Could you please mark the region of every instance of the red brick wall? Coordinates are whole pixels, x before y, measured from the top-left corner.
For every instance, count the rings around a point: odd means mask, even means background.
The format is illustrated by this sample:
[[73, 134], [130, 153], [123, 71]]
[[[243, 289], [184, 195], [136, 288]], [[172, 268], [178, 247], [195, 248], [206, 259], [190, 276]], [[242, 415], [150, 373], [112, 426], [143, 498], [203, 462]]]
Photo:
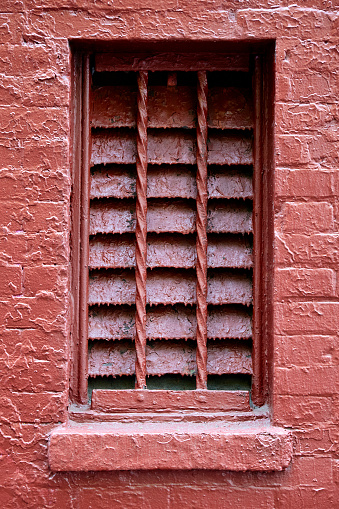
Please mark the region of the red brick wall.
[[[162, 508], [324, 508], [338, 507], [339, 497], [338, 426], [338, 359], [339, 293], [337, 279], [339, 236], [339, 155], [338, 139], [339, 55], [338, 49], [339, 11], [336, 0], [300, 0], [296, 2], [265, 0], [134, 0], [1, 0], [0, 5], [0, 172], [1, 181], [0, 218], [0, 376], [1, 384], [0, 421], [0, 504], [2, 508]], [[47, 460], [47, 440], [50, 429], [67, 418], [68, 342], [70, 320], [69, 279], [69, 206], [70, 184], [69, 132], [70, 118], [70, 53], [68, 40], [78, 38], [104, 40], [152, 39], [211, 40], [276, 39], [275, 184], [275, 281], [273, 423], [293, 428], [295, 452], [291, 465], [282, 473], [238, 473], [199, 471], [177, 472], [131, 472], [54, 474], [49, 471]]]

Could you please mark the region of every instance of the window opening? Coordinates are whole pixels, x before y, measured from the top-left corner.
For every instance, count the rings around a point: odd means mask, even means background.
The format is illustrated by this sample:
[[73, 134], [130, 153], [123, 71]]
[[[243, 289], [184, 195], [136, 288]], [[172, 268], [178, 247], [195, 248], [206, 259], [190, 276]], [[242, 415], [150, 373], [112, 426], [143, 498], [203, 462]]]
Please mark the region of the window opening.
[[[79, 309], [80, 353], [78, 369], [80, 402], [87, 402], [87, 389], [124, 389], [215, 390], [250, 389], [253, 374], [260, 379], [259, 314], [255, 312], [253, 328], [253, 292], [258, 303], [261, 291], [260, 272], [257, 267], [254, 276], [257, 286], [253, 291], [253, 247], [258, 251], [261, 245], [260, 212], [261, 193], [253, 214], [253, 187], [261, 186], [253, 177], [253, 168], [258, 162], [258, 136], [253, 144], [253, 128], [261, 129], [260, 103], [263, 91], [260, 64], [258, 58], [253, 80], [251, 70], [201, 70], [179, 71], [173, 70], [95, 71], [91, 77], [88, 55], [83, 66], [82, 119], [81, 229]], [[252, 216], [257, 225], [257, 239], [253, 237]]]

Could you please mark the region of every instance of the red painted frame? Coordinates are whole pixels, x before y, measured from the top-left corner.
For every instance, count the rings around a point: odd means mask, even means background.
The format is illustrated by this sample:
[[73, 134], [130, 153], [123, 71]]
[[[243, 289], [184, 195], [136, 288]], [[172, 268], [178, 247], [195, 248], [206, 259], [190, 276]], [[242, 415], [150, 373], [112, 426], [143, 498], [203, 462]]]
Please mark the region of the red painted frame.
[[[254, 239], [253, 310], [253, 371], [251, 396], [253, 404], [261, 406], [268, 401], [272, 343], [271, 339], [272, 321], [271, 297], [272, 293], [273, 231], [272, 197], [273, 177], [273, 141], [269, 134], [274, 131], [270, 127], [273, 121], [274, 84], [273, 51], [264, 51], [256, 55], [244, 54], [192, 54], [141, 54], [137, 57], [133, 54], [115, 54], [99, 53], [94, 57], [97, 70], [174, 70], [247, 70], [253, 61], [253, 85], [255, 110], [253, 183], [254, 189], [253, 216]], [[73, 190], [71, 200], [72, 225], [71, 244], [73, 314], [71, 337], [71, 365], [70, 402], [87, 405], [87, 343], [88, 257], [90, 128], [89, 120], [91, 56], [89, 52], [73, 51], [72, 150], [72, 178]], [[122, 403], [121, 411], [125, 412], [125, 398], [132, 400], [139, 391], [107, 391], [95, 390], [93, 394], [92, 409], [100, 412], [115, 411], [119, 394]], [[146, 391], [153, 394], [152, 411], [165, 409], [161, 399], [155, 393], [162, 393], [164, 397], [174, 399], [179, 396], [188, 403], [188, 411], [194, 402], [199, 410], [199, 399], [195, 399], [194, 391]], [[227, 411], [234, 400], [235, 391], [205, 391], [204, 396], [209, 402], [209, 410], [223, 408]], [[248, 401], [241, 410], [249, 409], [248, 394], [238, 390], [238, 398]], [[142, 409], [144, 397], [138, 399]]]

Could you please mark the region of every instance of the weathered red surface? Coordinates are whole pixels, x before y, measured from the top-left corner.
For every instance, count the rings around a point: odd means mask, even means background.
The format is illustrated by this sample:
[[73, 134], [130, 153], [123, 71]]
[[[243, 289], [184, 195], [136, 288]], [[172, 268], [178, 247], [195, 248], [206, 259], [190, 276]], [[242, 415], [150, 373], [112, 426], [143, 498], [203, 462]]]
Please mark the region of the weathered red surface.
[[[5, 509], [33, 508], [130, 508], [223, 507], [266, 508], [337, 508], [338, 492], [337, 427], [338, 423], [337, 386], [337, 333], [339, 325], [337, 278], [339, 244], [337, 195], [339, 190], [337, 137], [338, 123], [338, 9], [335, 1], [326, 0], [284, 1], [211, 2], [143, 1], [89, 2], [85, 0], [2, 0], [0, 7], [1, 186], [0, 283], [1, 336], [0, 341], [1, 383], [1, 506]], [[271, 423], [289, 428], [293, 439], [293, 459], [284, 472], [259, 473], [204, 470], [186, 471], [139, 471], [51, 474], [47, 457], [48, 436], [59, 423], [68, 423], [69, 331], [73, 323], [69, 261], [69, 198], [75, 176], [71, 174], [69, 127], [72, 121], [71, 92], [72, 75], [69, 40], [115, 41], [137, 41], [126, 50], [131, 56], [145, 41], [170, 42], [165, 51], [187, 48], [197, 51], [217, 52], [219, 42], [237, 52], [237, 43], [258, 45], [262, 40], [275, 40], [275, 119], [269, 126], [270, 137], [275, 140], [274, 185], [270, 203], [274, 202], [274, 261], [270, 273], [275, 275], [274, 284], [269, 386]], [[234, 192], [252, 199], [252, 187], [247, 177], [230, 179], [218, 174], [218, 183], [208, 185], [219, 198]], [[195, 198], [194, 175], [186, 173], [184, 177], [166, 176], [165, 197]], [[237, 465], [235, 459], [241, 452], [244, 470], [251, 468], [252, 435], [250, 442], [239, 441], [226, 457], [229, 469]], [[109, 182], [95, 190], [113, 197], [135, 196], [135, 176], [111, 189]], [[77, 462], [79, 469], [87, 468], [102, 443], [100, 437], [96, 443], [83, 440]], [[270, 443], [261, 434], [258, 444], [264, 466], [272, 460]], [[156, 194], [157, 168], [147, 188]], [[59, 442], [57, 454], [69, 452], [69, 442]], [[123, 461], [126, 450], [117, 440], [117, 457]], [[169, 194], [174, 187], [180, 187], [181, 196]], [[172, 435], [166, 435], [167, 448], [173, 445]], [[213, 440], [208, 449], [220, 451]], [[207, 467], [208, 453], [200, 457]], [[178, 451], [185, 440], [175, 441]], [[111, 174], [108, 165], [101, 174]]]
[[[151, 268], [162, 267], [193, 268], [196, 262], [195, 237], [176, 237], [168, 234], [165, 236], [148, 234], [147, 266]], [[105, 267], [112, 268], [134, 267], [135, 261], [133, 237], [127, 236], [120, 237], [114, 236], [98, 236], [90, 240], [90, 267], [95, 268]], [[245, 236], [235, 235], [228, 238], [210, 237], [207, 252], [208, 267], [213, 268], [223, 267], [246, 268], [252, 268], [252, 250], [250, 242]]]
[[[181, 342], [164, 341], [166, 342], [151, 342], [145, 347], [147, 375], [177, 374], [195, 376], [197, 371], [196, 358], [196, 348]], [[119, 341], [108, 345], [104, 343], [94, 343], [89, 353], [88, 368], [89, 376], [111, 376], [131, 375], [135, 375], [135, 365], [136, 357], [134, 344], [130, 342]], [[251, 348], [238, 342], [240, 344], [220, 345], [209, 345], [208, 350], [205, 370], [210, 374], [252, 374]]]
[[[147, 198], [196, 198], [196, 188], [194, 171], [188, 167], [179, 165], [167, 167], [163, 165], [159, 167], [149, 165], [147, 179]], [[133, 167], [128, 167], [127, 171], [118, 166], [106, 165], [93, 171], [91, 182], [91, 198], [111, 197], [116, 198], [131, 198], [135, 197], [136, 176]], [[208, 198], [253, 198], [251, 174], [238, 168], [236, 170], [225, 167], [217, 168], [210, 165], [208, 180]]]
[[199, 405], [200, 412], [250, 411], [249, 393], [246, 391], [214, 391], [207, 395], [200, 391], [155, 391], [150, 390], [141, 392], [128, 390], [123, 391], [105, 390], [94, 390], [92, 394], [91, 409], [104, 412], [118, 412], [125, 411], [142, 412], [149, 411], [163, 413], [164, 411], [159, 404], [160, 402], [167, 411], [189, 411], [196, 410]]
[[[196, 232], [196, 217], [195, 206], [191, 203], [176, 201], [149, 202], [147, 209], [147, 232], [168, 233], [176, 232], [186, 234]], [[93, 202], [90, 212], [90, 234], [105, 233], [123, 233], [134, 232], [136, 224], [135, 203], [111, 201], [102, 203]], [[252, 229], [252, 208], [251, 203], [222, 204], [212, 203], [209, 207], [207, 213], [207, 232], [212, 233], [250, 233]]]
[[[179, 305], [175, 307], [160, 306], [152, 307], [147, 314], [146, 329], [147, 338], [152, 339], [160, 338], [165, 339], [194, 339], [196, 335], [196, 317], [194, 308]], [[92, 309], [89, 314], [89, 339], [134, 339], [135, 328], [133, 308], [129, 307], [113, 308], [103, 306]], [[251, 338], [251, 313], [245, 308], [239, 308], [229, 306], [209, 310], [207, 325], [207, 334], [209, 338]]]
[[[161, 132], [150, 130], [148, 136], [148, 160], [150, 164], [196, 164], [196, 148], [195, 133], [185, 129]], [[92, 165], [121, 163], [119, 164], [132, 164], [136, 162], [136, 134], [128, 130], [118, 132], [98, 129], [93, 132], [92, 140]], [[225, 165], [239, 164], [244, 165], [249, 165], [253, 162], [251, 141], [250, 137], [244, 138], [242, 134], [222, 132], [213, 132], [209, 135], [208, 148], [208, 164]]]
[[[148, 128], [195, 128], [196, 124], [197, 97], [194, 87], [181, 86], [179, 87], [149, 86], [148, 123]], [[91, 126], [96, 127], [136, 127], [136, 90], [132, 87], [107, 86], [94, 89], [92, 97], [92, 109]], [[209, 90], [208, 103], [208, 127], [223, 129], [248, 129], [253, 127], [251, 100], [250, 90], [245, 89], [213, 87]]]
[[[196, 304], [196, 277], [194, 273], [179, 270], [154, 269], [148, 272], [146, 285], [147, 293], [147, 303], [151, 305], [181, 303], [186, 304]], [[104, 303], [116, 305], [126, 304], [131, 305], [135, 303], [135, 278], [134, 271], [128, 270], [111, 272], [107, 270], [103, 271], [91, 271], [89, 282], [89, 305]], [[218, 271], [207, 276], [207, 304], [243, 304], [250, 305], [252, 301], [252, 284], [250, 274], [244, 273], [237, 274], [227, 271]]]
[[[210, 469], [243, 471], [250, 470], [267, 471], [285, 469], [290, 462], [292, 451], [292, 438], [288, 431], [281, 428], [272, 428], [267, 423], [256, 425], [229, 425], [217, 426], [213, 423], [206, 424], [182, 424], [179, 432], [175, 423], [160, 424], [152, 423], [144, 425], [140, 424], [137, 431], [129, 424], [94, 425], [79, 427], [75, 426], [68, 429], [61, 428], [52, 434], [49, 450], [51, 468], [55, 471], [70, 470], [121, 470], [136, 469], [147, 470], [158, 469], [163, 470], [190, 469]], [[179, 450], [176, 446], [176, 442], [183, 444]], [[120, 455], [120, 449], [126, 453]]]

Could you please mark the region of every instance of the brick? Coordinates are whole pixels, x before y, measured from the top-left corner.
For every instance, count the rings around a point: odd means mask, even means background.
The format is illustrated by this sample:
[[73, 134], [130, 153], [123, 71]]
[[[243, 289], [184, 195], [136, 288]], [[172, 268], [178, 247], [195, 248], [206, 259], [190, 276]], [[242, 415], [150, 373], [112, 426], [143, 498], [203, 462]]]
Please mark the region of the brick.
[[318, 364], [330, 365], [335, 363], [336, 347], [336, 336], [312, 335], [306, 335], [304, 336], [275, 336], [274, 340], [275, 344], [275, 365], [281, 367], [304, 366], [310, 366]]
[[102, 509], [110, 509], [113, 507], [117, 509], [134, 509], [135, 507], [146, 509], [170, 508], [169, 501], [169, 488], [158, 486], [120, 486], [112, 490], [93, 488], [89, 488], [80, 490], [77, 499], [79, 507], [86, 507], [89, 509], [95, 509], [99, 507]]
[[311, 162], [311, 159], [308, 148], [307, 141], [310, 141], [310, 137], [303, 135], [297, 134], [299, 135], [282, 135], [276, 138], [276, 164], [282, 166], [292, 167], [293, 168]]
[[[16, 392], [24, 392], [63, 391], [66, 387], [67, 366], [64, 358], [57, 352], [51, 350], [48, 358], [43, 360], [36, 349], [31, 342], [25, 341], [14, 343], [16, 345], [4, 343], [3, 334], [0, 343], [0, 362], [1, 382], [2, 386]], [[13, 333], [17, 340], [23, 339], [20, 335]]]
[[[41, 393], [45, 391], [60, 392], [65, 390], [67, 385], [67, 366], [65, 362], [61, 363], [56, 363], [52, 354], [49, 360], [43, 361], [29, 358], [19, 358], [12, 362], [7, 359], [5, 363], [0, 361], [0, 365], [2, 373], [2, 381], [7, 387], [16, 392], [20, 392]], [[15, 374], [12, 368], [15, 364]]]
[[62, 172], [55, 172], [48, 169], [40, 172], [31, 172], [18, 169], [15, 171], [5, 168], [0, 171], [0, 183], [2, 191], [2, 197], [7, 199], [10, 195], [12, 201], [26, 202], [28, 199], [32, 202], [43, 201], [66, 201], [69, 199], [70, 187], [70, 179], [68, 175]]
[[303, 267], [336, 267], [339, 260], [338, 252], [339, 244], [339, 236], [327, 234], [316, 234], [309, 236], [303, 235], [292, 234], [281, 236], [276, 235], [275, 242], [275, 247], [276, 261], [279, 265], [288, 266], [301, 263]]
[[59, 140], [57, 139], [52, 141], [43, 141], [27, 140], [23, 141], [22, 156], [22, 164], [26, 170], [46, 170], [61, 171], [69, 166], [69, 147], [68, 140]]
[[278, 168], [276, 171], [275, 184], [275, 193], [276, 197], [282, 198], [282, 197], [299, 199], [312, 198], [318, 198], [333, 197], [335, 193], [334, 184], [333, 180], [334, 180], [336, 174], [329, 171], [319, 171], [314, 169], [310, 170], [290, 170], [282, 168]]
[[[6, 206], [0, 213], [4, 229], [0, 235], [0, 349], [2, 400], [0, 406], [3, 421], [0, 434], [1, 506], [5, 509], [29, 508], [142, 507], [249, 507], [305, 509], [337, 507], [339, 478], [338, 441], [339, 408], [337, 395], [326, 396], [331, 370], [339, 361], [337, 345], [339, 283], [334, 293], [334, 275], [339, 265], [339, 209], [338, 92], [339, 88], [338, 7], [336, 0], [306, 0], [293, 6], [289, 0], [203, 1], [95, 0], [1, 0], [0, 5], [0, 124], [0, 167], [0, 186]], [[47, 461], [47, 440], [57, 421], [66, 420], [67, 395], [63, 391], [69, 377], [64, 370], [68, 356], [70, 323], [69, 300], [64, 298], [69, 258], [69, 233], [68, 214], [70, 189], [69, 126], [71, 76], [69, 40], [110, 40], [204, 40], [192, 50], [205, 49], [205, 41], [274, 40], [276, 45], [275, 62], [276, 97], [274, 134], [277, 148], [274, 201], [278, 215], [276, 225], [286, 229], [276, 230], [274, 263], [287, 270], [278, 272], [275, 280], [277, 313], [273, 334], [275, 368], [284, 368], [273, 372], [273, 412], [276, 423], [294, 428], [295, 454], [289, 467], [284, 472], [164, 471], [51, 474]], [[288, 391], [297, 391], [305, 384], [313, 390], [324, 389], [322, 394], [278, 395], [278, 382]], [[309, 211], [304, 215], [287, 208], [286, 215], [279, 215], [283, 202], [298, 201]], [[9, 315], [13, 326], [30, 328], [4, 330]], [[24, 299], [20, 299], [22, 272], [25, 277]], [[295, 298], [305, 300], [309, 302], [294, 303], [281, 301]], [[33, 204], [47, 201], [63, 203], [40, 205]], [[327, 211], [314, 203], [327, 203]], [[65, 323], [57, 317], [67, 312]], [[55, 218], [51, 232], [50, 212]], [[332, 301], [318, 303], [319, 298]], [[334, 220], [331, 224], [331, 206]]]
[[65, 308], [66, 299], [57, 299], [53, 293], [49, 292], [42, 292], [35, 297], [17, 297], [13, 304], [13, 308], [8, 313], [5, 318], [6, 327], [15, 329], [20, 328], [41, 328], [47, 331], [60, 331], [64, 329], [67, 312]]
[[339, 324], [339, 302], [288, 302], [290, 303], [277, 304], [275, 317], [276, 321], [276, 332], [279, 334], [283, 333], [296, 335], [307, 334], [336, 334]]
[[0, 14], [0, 40], [2, 44], [8, 43], [15, 44], [21, 43], [21, 35], [22, 27], [24, 23], [24, 15], [15, 13], [11, 14], [8, 12], [4, 14]]
[[9, 13], [22, 11], [24, 7], [23, 5], [23, 1], [21, 0], [3, 0], [1, 3], [0, 8], [0, 12]]
[[285, 74], [285, 79], [278, 83], [276, 97], [278, 101], [290, 101], [298, 103], [319, 102], [335, 102], [335, 95], [337, 88], [337, 78], [334, 72], [328, 73], [330, 72], [323, 73], [312, 71], [301, 71], [297, 70], [297, 71], [287, 76]]
[[288, 268], [284, 269], [277, 269], [275, 276], [275, 283], [276, 297], [277, 299], [285, 297], [334, 297], [336, 294], [336, 275], [333, 269], [297, 269]]
[[273, 420], [276, 425], [289, 426], [314, 425], [318, 423], [326, 423], [331, 422], [332, 416], [332, 397], [320, 397], [305, 395], [300, 396], [294, 395], [285, 395], [275, 394], [273, 402]]
[[70, 85], [69, 81], [58, 75], [52, 72], [47, 72], [43, 74], [35, 76], [10, 76], [0, 73], [0, 94], [1, 104], [10, 106], [14, 104], [19, 106], [34, 107], [50, 107], [69, 106], [70, 98]]
[[22, 290], [21, 285], [22, 287], [22, 268], [19, 266], [0, 266], [0, 294], [2, 298], [20, 294]]
[[333, 206], [326, 202], [317, 203], [287, 203], [283, 205], [281, 213], [281, 219], [280, 228], [285, 233], [296, 233], [309, 234], [321, 232], [327, 233], [333, 231]]
[[0, 158], [3, 167], [23, 167], [27, 170], [38, 171], [44, 171], [48, 170], [61, 171], [69, 165], [69, 149], [67, 140], [46, 140], [37, 140], [34, 138], [31, 140], [18, 140], [14, 138], [2, 138], [2, 140], [0, 135]]
[[207, 487], [203, 488], [195, 487], [173, 487], [171, 491], [170, 507], [191, 507], [195, 509], [203, 509], [207, 507], [225, 509], [234, 506], [249, 509], [268, 509], [274, 507], [274, 495], [272, 490], [268, 489], [260, 489], [250, 488], [244, 489], [233, 487]]
[[67, 240], [64, 234], [52, 232], [45, 233], [33, 234], [29, 235], [25, 233], [19, 233], [4, 235], [0, 236], [0, 260], [6, 263], [22, 264], [35, 266], [37, 263], [54, 264], [59, 264], [64, 265], [68, 260], [68, 249]]
[[296, 486], [313, 486], [318, 487], [319, 485], [326, 486], [327, 483], [332, 480], [332, 457], [321, 457], [296, 457], [295, 460], [291, 466], [291, 470], [295, 477]]
[[38, 77], [47, 74], [51, 77], [64, 72], [68, 62], [68, 56], [64, 51], [60, 51], [57, 44], [51, 47], [43, 44], [36, 44], [28, 45], [20, 44], [16, 45], [0, 46], [0, 73], [4, 73], [9, 76], [17, 76], [32, 75]]
[[[309, 132], [319, 133], [319, 129], [330, 127], [333, 122], [334, 127], [338, 116], [338, 104], [309, 103], [305, 104], [295, 103], [277, 103], [275, 107], [276, 113], [276, 117], [275, 118], [277, 133], [286, 134], [292, 133], [294, 132], [298, 134], [309, 134]], [[312, 186], [312, 181], [308, 183]]]
[[64, 231], [67, 224], [68, 215], [68, 211], [63, 203], [47, 202], [26, 203], [14, 201], [0, 201], [0, 233], [5, 234], [8, 232], [14, 232], [23, 231], [29, 233], [38, 233], [42, 231], [56, 232], [60, 232]]
[[22, 139], [35, 137], [39, 136], [40, 139], [45, 138], [51, 140], [58, 138], [66, 138], [69, 131], [68, 111], [64, 108], [38, 108], [32, 107], [28, 108], [8, 106], [0, 108], [0, 132], [4, 135], [15, 136], [16, 139]]
[[314, 487], [298, 487], [294, 488], [284, 488], [276, 492], [275, 504], [274, 507], [288, 509], [293, 509], [297, 507], [300, 509], [317, 509], [321, 507], [335, 508], [335, 496], [329, 487], [322, 488]]
[[7, 421], [13, 422], [40, 423], [56, 423], [64, 421], [66, 415], [65, 411], [66, 393], [11, 393], [10, 398], [4, 395], [0, 398], [1, 402], [0, 409], [0, 422]]
[[244, 22], [248, 33], [251, 34], [255, 33], [257, 37], [266, 36], [270, 33], [272, 37], [276, 34], [293, 36], [298, 37], [302, 36], [303, 39], [308, 39], [329, 38], [331, 34], [335, 35], [335, 26], [328, 12], [317, 9], [303, 9], [298, 5], [293, 6], [289, 5], [289, 7], [284, 9], [262, 9], [264, 10], [256, 9], [254, 11], [245, 9], [238, 12], [239, 23]]
[[42, 202], [31, 203], [27, 208], [28, 216], [24, 218], [23, 229], [28, 233], [38, 233], [41, 231], [46, 231], [53, 232], [51, 231], [61, 232], [65, 231], [67, 225], [68, 215], [68, 211], [64, 203]]
[[[22, 352], [23, 355], [39, 360], [48, 361], [59, 363], [67, 360], [67, 335], [57, 331], [48, 332], [41, 329], [11, 329], [9, 330], [2, 330], [0, 338], [0, 350], [4, 353], [3, 357], [8, 356], [12, 358], [14, 365], [14, 359], [15, 353]], [[7, 313], [8, 308], [5, 307]]]
[[58, 296], [63, 295], [66, 293], [68, 286], [68, 280], [67, 278], [69, 274], [66, 267], [46, 266], [40, 267], [25, 267], [23, 271], [24, 283], [24, 292], [25, 296], [33, 296], [42, 291], [46, 291], [51, 292]]
[[296, 69], [306, 71], [313, 71], [323, 73], [330, 72], [339, 66], [339, 54], [337, 45], [335, 39], [320, 40], [306, 39], [295, 37], [283, 37], [278, 41], [276, 54], [277, 58], [277, 72], [287, 74], [291, 73]]
[[303, 395], [305, 394], [319, 396], [334, 395], [338, 389], [338, 382], [336, 374], [336, 370], [334, 366], [315, 366], [294, 366], [290, 368], [282, 368], [276, 367], [275, 372], [274, 381], [276, 390], [283, 395]]
[[335, 450], [337, 428], [328, 429], [328, 424], [326, 424], [326, 429], [318, 428], [309, 428], [297, 430], [294, 430], [295, 444], [295, 454], [303, 456], [327, 455]]

